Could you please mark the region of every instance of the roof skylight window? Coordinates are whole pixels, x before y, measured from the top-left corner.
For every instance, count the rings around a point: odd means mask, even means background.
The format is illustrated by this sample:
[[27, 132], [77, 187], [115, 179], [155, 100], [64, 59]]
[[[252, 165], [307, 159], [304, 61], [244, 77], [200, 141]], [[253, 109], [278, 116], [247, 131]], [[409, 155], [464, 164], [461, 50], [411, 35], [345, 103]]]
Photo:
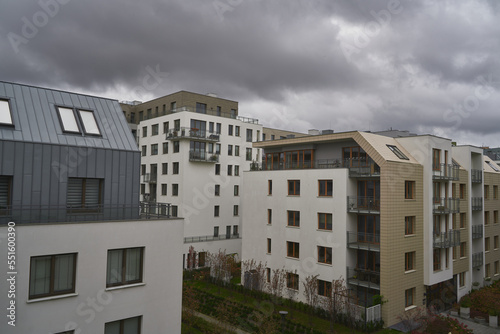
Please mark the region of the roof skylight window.
[[400, 159], [405, 160], [409, 160], [409, 158], [397, 147], [393, 145], [387, 145], [388, 148]]
[[58, 107], [58, 109], [62, 125], [65, 132], [69, 132], [80, 133], [80, 132], [75, 116], [73, 109], [61, 107]]
[[492, 161], [486, 161], [487, 164], [493, 169], [497, 172], [500, 172], [500, 169], [498, 165], [495, 165], [497, 164], [492, 162]]
[[84, 130], [86, 134], [96, 135], [100, 135], [101, 134], [99, 128], [95, 119], [94, 113], [92, 111], [84, 110], [79, 110], [79, 113], [83, 124]]
[[11, 114], [9, 102], [8, 100], [0, 100], [0, 124], [4, 124], [11, 125], [13, 124]]

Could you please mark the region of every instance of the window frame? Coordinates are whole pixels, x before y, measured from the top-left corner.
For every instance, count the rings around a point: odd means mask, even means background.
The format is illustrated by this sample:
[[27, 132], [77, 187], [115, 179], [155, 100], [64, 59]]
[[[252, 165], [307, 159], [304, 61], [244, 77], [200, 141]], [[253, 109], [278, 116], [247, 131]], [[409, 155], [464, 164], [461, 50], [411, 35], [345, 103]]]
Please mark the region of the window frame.
[[[318, 230], [332, 231], [333, 229], [333, 214], [331, 213], [327, 213], [319, 212], [317, 213], [318, 219]], [[328, 225], [328, 217], [330, 217], [330, 222]], [[324, 216], [324, 218], [322, 221], [322, 217]]]
[[388, 145], [386, 145], [399, 159], [404, 160], [410, 160], [397, 146], [393, 145], [386, 144]]
[[328, 297], [330, 296], [332, 289], [331, 284], [332, 286], [332, 282], [323, 280], [317, 279], [317, 285], [318, 289], [317, 294], [321, 296]]
[[459, 255], [461, 259], [463, 258], [466, 258], [466, 254], [467, 254], [466, 250], [467, 250], [466, 242], [461, 242], [459, 248], [460, 246]]
[[[300, 211], [291, 210], [287, 210], [287, 226], [292, 227], [300, 227]], [[290, 217], [291, 219], [290, 215], [293, 215], [293, 218], [291, 222]]]
[[[77, 109], [80, 120], [82, 125], [83, 131], [85, 135], [96, 136], [102, 136], [102, 133], [96, 118], [95, 113], [93, 110], [81, 109]], [[87, 124], [93, 127], [95, 126], [97, 133], [88, 131], [91, 129], [87, 129]], [[83, 116], [82, 112], [84, 113], [88, 113], [92, 116], [91, 120]], [[88, 124], [87, 121], [93, 121], [94, 124]]]
[[[29, 285], [28, 300], [31, 300], [49, 297], [53, 296], [57, 296], [75, 293], [76, 289], [76, 273], [78, 257], [77, 254], [79, 253], [64, 253], [62, 254], [54, 254], [35, 256], [31, 256], [30, 259]], [[34, 266], [33, 260], [39, 258], [45, 258], [50, 256], [50, 266], [49, 289], [49, 293], [33, 294], [32, 287], [32, 279], [35, 279], [33, 275], [33, 264]], [[56, 270], [55, 262], [57, 257], [66, 256], [69, 255], [73, 255], [73, 266], [71, 288], [66, 290], [54, 291], [55, 270]]]
[[317, 259], [318, 263], [320, 263], [330, 265], [332, 264], [333, 252], [331, 247], [319, 246], [317, 246]]
[[219, 184], [215, 184], [214, 187], [214, 196], [220, 196], [220, 186]]
[[295, 180], [287, 180], [288, 190], [288, 196], [300, 196], [300, 180], [293, 179]]
[[286, 281], [286, 285], [288, 289], [299, 291], [299, 275], [296, 273], [291, 272], [287, 272]]
[[[102, 208], [103, 202], [104, 179], [100, 178], [77, 178], [69, 177], [67, 180], [67, 184], [66, 203], [67, 213], [95, 212], [99, 212]], [[80, 201], [79, 206], [70, 206], [68, 199], [69, 185], [70, 180], [82, 180], [81, 193]], [[89, 203], [86, 203], [87, 180], [98, 180], [99, 184], [98, 185], [98, 200], [97, 204], [93, 204], [90, 208], [85, 206]]]
[[[127, 248], [108, 249], [107, 255], [106, 286], [108, 288], [112, 287], [125, 286], [134, 284], [143, 283], [144, 265], [144, 251], [145, 247], [131, 247]], [[126, 255], [128, 250], [137, 250], [139, 248], [140, 252], [139, 278], [132, 280], [127, 280], [126, 278], [127, 268], [126, 263], [127, 265], [127, 257]], [[110, 266], [109, 259], [110, 252], [114, 252], [115, 251], [121, 251], [122, 253], [121, 281], [113, 283], [109, 283], [110, 276], [108, 278], [108, 272], [114, 270], [108, 266]]]
[[6, 207], [2, 209], [2, 207], [0, 207], [0, 216], [10, 215], [10, 212], [12, 204], [12, 190], [13, 176], [7, 175], [0, 175], [0, 179], [6, 180], [7, 190], [5, 198], [6, 196]]
[[155, 144], [151, 144], [151, 156], [156, 155], [158, 155], [158, 145], [156, 142]]
[[416, 252], [414, 251], [410, 252], [406, 252], [405, 255], [405, 272], [411, 271], [415, 270], [415, 266]]
[[233, 216], [239, 216], [239, 205], [233, 205]]
[[3, 126], [7, 126], [12, 127], [14, 126], [11, 104], [11, 100], [9, 99], [4, 98], [0, 98], [0, 119], [2, 119], [2, 102], [5, 102], [7, 108], [6, 113], [7, 116], [10, 121], [10, 123], [2, 122], [0, 122], [0, 125]]
[[220, 215], [220, 206], [218, 205], [214, 205], [214, 217], [219, 217]]
[[272, 209], [267, 209], [267, 225], [272, 225]]
[[405, 199], [415, 199], [415, 192], [416, 182], [411, 180], [405, 180]]
[[297, 259], [299, 259], [300, 255], [300, 245], [298, 242], [288, 241], [286, 242], [287, 256], [287, 257]]
[[405, 216], [405, 236], [414, 235], [416, 234], [415, 229], [415, 224], [416, 226], [415, 220], [416, 222], [416, 217], [414, 216]]
[[[71, 107], [61, 106], [56, 106], [57, 114], [60, 122], [61, 128], [64, 133], [73, 134], [81, 134], [81, 130], [76, 116], [75, 109]], [[62, 116], [61, 112], [61, 108], [62, 109], [66, 111], [67, 110], [68, 112], [65, 116], [71, 117], [71, 121], [74, 121], [74, 124], [65, 124], [65, 120], [66, 118]], [[66, 125], [73, 127], [73, 126], [76, 127], [76, 130], [71, 129], [67, 129]], [[70, 112], [71, 110], [71, 114], [69, 114], [69, 110]]]
[[174, 175], [178, 175], [180, 172], [179, 162], [173, 162], [172, 170], [172, 174]]
[[109, 322], [105, 323], [104, 334], [108, 334], [106, 332], [106, 325], [115, 323], [119, 323], [119, 332], [120, 334], [124, 333], [125, 329], [125, 321], [137, 318], [138, 320], [138, 325], [136, 333], [133, 334], [141, 334], [142, 324], [142, 316], [138, 316], [136, 317], [132, 317]]
[[271, 195], [272, 195], [272, 180], [268, 180], [268, 196]]
[[168, 142], [163, 142], [162, 145], [162, 154], [168, 154]]
[[[333, 197], [333, 180], [329, 179], [329, 180], [324, 179], [326, 180], [318, 180], [318, 197]], [[324, 193], [322, 193], [322, 186], [324, 189]], [[329, 193], [328, 188], [330, 188], [330, 194], [327, 193]]]
[[271, 238], [267, 238], [267, 254], [271, 254], [272, 252], [272, 240]]
[[411, 307], [415, 305], [415, 287], [408, 289], [405, 290], [405, 308]]

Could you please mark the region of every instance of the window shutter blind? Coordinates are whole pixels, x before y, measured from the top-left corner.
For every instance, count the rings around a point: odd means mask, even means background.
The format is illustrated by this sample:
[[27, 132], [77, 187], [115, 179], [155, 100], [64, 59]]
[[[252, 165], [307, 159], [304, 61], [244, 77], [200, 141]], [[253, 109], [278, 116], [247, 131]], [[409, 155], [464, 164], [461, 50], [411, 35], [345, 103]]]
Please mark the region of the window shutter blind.
[[100, 191], [99, 193], [100, 185], [100, 180], [98, 179], [86, 179], [85, 196], [85, 207], [88, 208], [94, 208], [98, 207], [99, 203]]
[[83, 179], [73, 178], [69, 178], [68, 181], [67, 204], [68, 207], [77, 208], [83, 207], [82, 206], [82, 199], [83, 183]]
[[5, 208], [10, 204], [9, 201], [9, 189], [10, 177], [0, 176], [0, 208]]

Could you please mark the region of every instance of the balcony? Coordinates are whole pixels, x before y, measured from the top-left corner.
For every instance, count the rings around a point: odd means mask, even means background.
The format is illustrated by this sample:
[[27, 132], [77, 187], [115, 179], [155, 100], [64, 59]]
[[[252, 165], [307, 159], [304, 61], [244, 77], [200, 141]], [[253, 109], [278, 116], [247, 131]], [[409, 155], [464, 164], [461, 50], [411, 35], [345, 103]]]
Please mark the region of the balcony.
[[483, 206], [483, 198], [481, 197], [472, 197], [471, 200], [471, 207], [473, 211], [478, 211], [482, 210]]
[[438, 180], [459, 180], [459, 167], [455, 165], [442, 163], [438, 166], [434, 166], [433, 171], [433, 179]]
[[360, 232], [347, 232], [347, 246], [352, 249], [359, 249], [371, 251], [380, 252], [380, 234], [375, 234]]
[[472, 225], [472, 239], [482, 239], [483, 237], [483, 225]]
[[376, 197], [366, 196], [347, 196], [347, 211], [353, 213], [373, 213], [380, 214], [380, 198]]
[[145, 183], [156, 183], [157, 181], [157, 174], [155, 174], [147, 173], [143, 175], [143, 179], [142, 182]]
[[188, 243], [186, 244], [193, 243], [211, 241], [225, 240], [230, 239], [241, 239], [241, 235], [239, 234], [231, 234], [227, 235], [220, 235], [216, 236], [210, 235], [206, 236], [186, 237], [184, 239], [184, 243]]
[[475, 169], [471, 169], [471, 179], [472, 183], [482, 183], [482, 170]]
[[460, 244], [460, 231], [458, 230], [450, 230], [450, 231], [433, 234], [433, 247], [436, 248], [441, 248], [441, 249], [453, 247], [461, 245]]
[[192, 128], [183, 127], [179, 129], [171, 129], [167, 131], [166, 138], [168, 140], [174, 140], [185, 139], [201, 141], [212, 142], [218, 142], [220, 139], [220, 135], [214, 132], [210, 132], [203, 130]]
[[472, 267], [474, 268], [479, 267], [483, 265], [483, 252], [480, 252], [472, 254]]
[[8, 223], [10, 221], [16, 222], [16, 224], [27, 223], [37, 224], [40, 223], [69, 223], [110, 221], [119, 220], [127, 220], [162, 219], [170, 218], [172, 214], [170, 203], [157, 203], [141, 202], [134, 205], [106, 205], [98, 204], [90, 206], [80, 207], [69, 207], [64, 205], [30, 206], [11, 206], [7, 207], [0, 217], [0, 225]]
[[354, 285], [361, 286], [372, 289], [380, 290], [380, 272], [373, 271], [357, 268], [353, 268], [347, 267], [347, 280], [348, 284], [352, 284]]
[[184, 112], [184, 111], [204, 114], [209, 115], [222, 117], [234, 119], [237, 119], [245, 123], [258, 124], [258, 119], [240, 116], [239, 116], [234, 113], [227, 113], [221, 112], [214, 110], [196, 110], [196, 108], [187, 106], [183, 106], [178, 108], [170, 110], [171, 113]]
[[436, 214], [442, 214], [459, 213], [460, 211], [460, 201], [458, 198], [454, 198], [434, 197], [433, 200], [433, 213]]
[[208, 153], [204, 151], [192, 150], [190, 150], [189, 155], [189, 161], [194, 162], [200, 162], [217, 163], [219, 160], [219, 155], [217, 154]]

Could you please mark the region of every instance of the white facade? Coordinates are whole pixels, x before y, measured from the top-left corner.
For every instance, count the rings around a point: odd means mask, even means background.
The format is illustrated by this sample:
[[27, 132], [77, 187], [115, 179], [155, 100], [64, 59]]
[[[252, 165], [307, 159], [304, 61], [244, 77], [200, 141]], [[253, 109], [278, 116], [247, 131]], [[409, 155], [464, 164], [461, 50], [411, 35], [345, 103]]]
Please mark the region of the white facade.
[[[243, 172], [249, 170], [252, 161], [261, 162], [260, 149], [252, 148], [252, 141], [260, 140], [262, 136], [262, 127], [256, 120], [222, 117], [186, 111], [182, 111], [142, 121], [138, 126], [139, 150], [145, 147], [146, 153], [141, 160], [143, 174], [153, 174], [152, 165], [157, 165], [156, 182], [148, 182], [148, 178], [141, 174], [141, 185], [142, 189], [141, 200], [155, 200], [161, 203], [170, 203], [177, 208], [177, 215], [185, 219], [184, 267], [186, 266], [187, 254], [191, 244], [197, 252], [225, 250], [229, 254], [241, 254], [241, 216], [242, 212], [241, 201]], [[203, 147], [193, 153], [192, 142], [198, 142]], [[158, 154], [152, 154], [152, 145], [158, 145]], [[164, 153], [163, 144], [168, 145], [168, 153]], [[157, 124], [158, 134], [153, 135], [153, 129]], [[178, 164], [178, 173], [174, 173], [174, 164]], [[251, 136], [247, 139], [247, 131], [251, 131]], [[163, 170], [163, 164], [167, 164], [167, 170]], [[200, 123], [193, 125], [193, 119]], [[215, 151], [220, 147], [220, 155]], [[232, 127], [232, 136], [228, 133]], [[177, 144], [178, 152], [174, 151]], [[177, 125], [179, 131], [174, 131]]]
[[[16, 327], [9, 326], [4, 313], [0, 328], [0, 333], [59, 333], [72, 330], [76, 333], [104, 333], [105, 323], [135, 317], [141, 317], [141, 333], [181, 333], [182, 269], [179, 262], [182, 244], [183, 225], [181, 219], [164, 220], [129, 221], [82, 223], [32, 224], [19, 225], [15, 227], [16, 239], [16, 291], [15, 295], [16, 315]], [[36, 256], [76, 253], [76, 268], [75, 293], [35, 299], [29, 299], [30, 273], [30, 258]], [[132, 248], [144, 247], [142, 283], [107, 288], [107, 252], [111, 249]], [[0, 284], [1, 304], [5, 314], [9, 302], [7, 296], [9, 288], [5, 279], [8, 258], [4, 257], [3, 278]], [[1, 226], [0, 231], [0, 248], [2, 254], [7, 254], [7, 226]]]

